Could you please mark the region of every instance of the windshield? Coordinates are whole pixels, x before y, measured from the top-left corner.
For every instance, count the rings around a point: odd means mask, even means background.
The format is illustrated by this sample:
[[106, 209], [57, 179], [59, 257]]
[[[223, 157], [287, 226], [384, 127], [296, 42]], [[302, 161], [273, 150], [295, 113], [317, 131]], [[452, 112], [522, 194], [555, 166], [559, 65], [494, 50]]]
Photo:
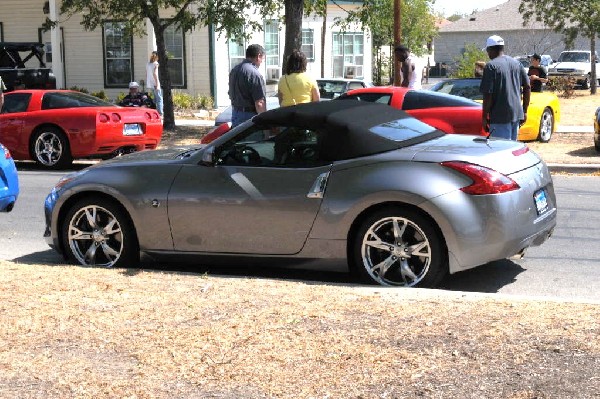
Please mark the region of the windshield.
[[559, 57], [558, 62], [590, 62], [590, 54], [582, 52], [562, 52]]

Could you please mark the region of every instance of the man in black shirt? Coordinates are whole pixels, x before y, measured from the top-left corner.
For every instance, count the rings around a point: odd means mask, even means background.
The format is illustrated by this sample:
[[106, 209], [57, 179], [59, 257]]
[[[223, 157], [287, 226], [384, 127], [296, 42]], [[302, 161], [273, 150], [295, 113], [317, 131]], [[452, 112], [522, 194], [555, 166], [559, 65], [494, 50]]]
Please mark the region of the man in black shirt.
[[232, 69], [229, 75], [229, 88], [228, 92], [232, 105], [232, 128], [251, 118], [257, 114], [266, 111], [266, 88], [265, 81], [259, 70], [265, 55], [265, 51], [263, 47], [257, 44], [251, 44], [246, 50], [246, 59]]
[[156, 108], [154, 101], [149, 97], [148, 93], [142, 92], [139, 91], [139, 84], [136, 82], [131, 82], [129, 85], [129, 92], [119, 103], [120, 106], [129, 107], [137, 107]]
[[548, 82], [547, 75], [544, 67], [540, 65], [541, 60], [541, 56], [537, 54], [533, 54], [531, 58], [531, 64], [528, 71], [528, 75], [530, 80], [531, 88], [531, 92], [542, 92], [543, 84]]

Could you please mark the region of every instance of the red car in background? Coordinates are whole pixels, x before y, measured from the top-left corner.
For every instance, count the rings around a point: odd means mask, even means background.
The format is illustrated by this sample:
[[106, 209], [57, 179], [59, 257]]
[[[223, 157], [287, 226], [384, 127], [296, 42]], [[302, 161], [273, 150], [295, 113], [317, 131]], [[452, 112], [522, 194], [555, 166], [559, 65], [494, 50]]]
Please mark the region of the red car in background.
[[131, 152], [156, 148], [160, 142], [163, 130], [161, 118], [156, 110], [147, 108], [131, 108], [119, 107], [95, 97], [75, 91], [63, 90], [20, 90], [4, 94], [5, 101], [0, 114], [0, 140], [8, 149], [16, 160], [33, 160], [42, 166], [51, 169], [63, 168], [71, 164], [74, 158], [99, 158], [104, 159]]
[[[387, 104], [395, 108], [403, 110], [412, 116], [446, 133], [451, 133], [481, 135], [487, 135], [482, 126], [482, 108], [481, 104], [467, 98], [425, 90], [414, 90], [401, 87], [387, 86], [383, 87], [369, 87], [351, 90], [331, 101], [354, 100]], [[218, 126], [201, 139], [201, 143], [207, 144], [219, 137], [230, 129], [230, 124], [223, 124]]]
[[479, 135], [487, 135], [482, 126], [482, 108], [481, 104], [469, 99], [457, 96], [423, 90], [412, 90], [407, 88], [391, 86], [373, 87], [352, 90], [339, 97], [338, 100], [357, 100], [387, 104], [397, 109], [403, 110], [412, 116], [446, 133], [470, 134]]

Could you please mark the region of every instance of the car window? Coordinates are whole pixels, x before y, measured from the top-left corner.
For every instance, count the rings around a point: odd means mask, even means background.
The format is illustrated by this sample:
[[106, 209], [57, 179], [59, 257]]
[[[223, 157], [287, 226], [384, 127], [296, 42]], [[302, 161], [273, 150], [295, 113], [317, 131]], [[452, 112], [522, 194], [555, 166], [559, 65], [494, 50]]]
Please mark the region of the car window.
[[348, 90], [352, 90], [362, 88], [366, 87], [365, 86], [365, 84], [361, 82], [350, 82], [348, 88]]
[[330, 163], [323, 159], [320, 149], [321, 137], [321, 132], [303, 128], [283, 126], [266, 126], [253, 125], [245, 131], [216, 149], [215, 153], [218, 165], [227, 165], [296, 168], [307, 168], [320, 166]]
[[4, 103], [2, 107], [1, 113], [11, 113], [26, 112], [28, 108], [31, 97], [31, 93], [15, 93], [4, 96]]
[[355, 100], [369, 102], [385, 104], [390, 105], [392, 95], [387, 93], [362, 93], [358, 94], [346, 95], [338, 98], [341, 100]]
[[82, 93], [74, 92], [46, 92], [43, 97], [41, 109], [45, 110], [50, 109], [77, 108], [83, 107], [114, 106], [114, 105], [100, 99], [99, 98]]
[[[431, 89], [434, 92], [449, 94], [473, 100], [483, 100], [483, 96], [479, 89], [480, 83], [480, 79], [467, 79], [465, 80], [458, 80], [446, 81], [436, 85]], [[439, 106], [452, 106], [450, 105], [436, 105]], [[414, 108], [425, 108], [418, 106]], [[404, 109], [413, 109], [411, 108], [403, 108]]]
[[346, 91], [346, 82], [330, 81], [318, 80], [317, 82], [319, 89], [321, 99], [333, 99], [338, 97]]

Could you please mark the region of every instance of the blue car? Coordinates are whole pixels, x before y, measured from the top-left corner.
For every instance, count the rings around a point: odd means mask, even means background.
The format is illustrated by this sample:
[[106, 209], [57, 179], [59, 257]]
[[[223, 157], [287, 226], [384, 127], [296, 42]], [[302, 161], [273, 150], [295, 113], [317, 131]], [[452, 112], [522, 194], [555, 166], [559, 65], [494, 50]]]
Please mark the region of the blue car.
[[19, 185], [16, 166], [9, 151], [0, 143], [0, 212], [10, 212], [13, 208], [16, 202], [19, 192]]

